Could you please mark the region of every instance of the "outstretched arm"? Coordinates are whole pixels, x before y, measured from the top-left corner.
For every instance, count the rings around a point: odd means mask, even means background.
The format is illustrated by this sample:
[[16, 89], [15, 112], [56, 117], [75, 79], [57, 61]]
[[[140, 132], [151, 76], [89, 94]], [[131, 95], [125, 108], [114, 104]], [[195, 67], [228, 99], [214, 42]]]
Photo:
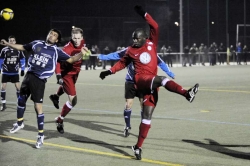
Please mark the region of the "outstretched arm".
[[74, 56], [71, 56], [70, 58], [66, 60], [68, 63], [73, 63], [77, 61], [83, 57], [84, 56], [90, 55], [89, 54], [90, 52], [87, 47], [84, 47], [80, 50], [82, 51]]
[[142, 7], [137, 5], [137, 6], [134, 7], [135, 11], [146, 20], [147, 24], [148, 23], [150, 27], [150, 34], [149, 38], [157, 47], [158, 43], [159, 33], [159, 28], [157, 23], [147, 12], [146, 13]]
[[11, 48], [22, 51], [23, 51], [26, 49], [22, 46], [24, 45], [18, 44], [12, 44], [3, 39], [2, 39], [0, 43], [1, 45], [10, 47]]
[[103, 60], [118, 60], [125, 55], [125, 53], [127, 49], [123, 49], [123, 50], [111, 53], [106, 55], [104, 54], [100, 54], [98, 57], [98, 59]]
[[175, 78], [175, 74], [171, 71], [167, 64], [157, 55], [158, 61], [158, 65], [167, 75], [173, 79]]

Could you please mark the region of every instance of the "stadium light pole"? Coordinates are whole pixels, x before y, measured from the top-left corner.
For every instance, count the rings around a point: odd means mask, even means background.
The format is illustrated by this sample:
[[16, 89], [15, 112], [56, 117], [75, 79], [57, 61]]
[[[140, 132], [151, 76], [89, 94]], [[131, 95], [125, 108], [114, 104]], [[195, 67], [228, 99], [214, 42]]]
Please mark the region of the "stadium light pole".
[[244, 45], [246, 45], [246, 0], [244, 0]]
[[209, 30], [210, 32], [209, 27], [210, 23], [209, 25], [210, 21], [209, 20], [209, 0], [207, 0], [207, 47], [209, 48], [210, 45], [209, 44], [210, 41], [209, 40], [210, 35], [209, 37]]
[[228, 27], [228, 0], [226, 0], [226, 38], [227, 42], [226, 40], [227, 48], [229, 48], [229, 40]]
[[183, 52], [183, 5], [182, 0], [180, 0], [179, 4], [180, 16], [180, 21], [179, 25], [180, 29], [179, 27], [180, 33], [180, 62], [182, 65], [182, 56], [181, 56]]

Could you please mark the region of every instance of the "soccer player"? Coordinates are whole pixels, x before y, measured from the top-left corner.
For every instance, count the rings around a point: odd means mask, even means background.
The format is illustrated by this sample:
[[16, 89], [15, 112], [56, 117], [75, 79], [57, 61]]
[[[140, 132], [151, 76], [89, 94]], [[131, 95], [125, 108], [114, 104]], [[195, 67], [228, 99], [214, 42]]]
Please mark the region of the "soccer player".
[[[81, 70], [82, 59], [79, 59], [78, 61], [73, 64], [69, 64], [68, 62], [63, 62], [57, 63], [56, 69], [55, 72], [57, 77], [58, 83], [60, 86], [56, 94], [53, 94], [49, 96], [49, 97], [53, 103], [56, 108], [59, 109], [59, 97], [65, 92], [68, 96], [69, 100], [65, 103], [59, 116], [55, 118], [55, 122], [57, 127], [58, 132], [62, 134], [64, 133], [64, 128], [63, 121], [66, 116], [77, 103], [76, 87], [75, 86], [79, 74]], [[83, 30], [80, 28], [75, 27], [77, 28], [72, 29], [71, 34], [71, 40], [63, 47], [63, 51], [64, 51], [71, 56], [74, 56], [80, 52], [81, 52], [81, 48], [85, 46], [85, 42], [83, 38]], [[90, 55], [91, 54], [89, 50], [88, 55]]]
[[[143, 99], [143, 94], [135, 88], [135, 84], [134, 79], [135, 73], [133, 63], [130, 63], [127, 67], [127, 74], [125, 80], [125, 99], [126, 103], [125, 104], [124, 113], [123, 113], [126, 126], [124, 128], [124, 133], [123, 131], [124, 137], [128, 137], [130, 133], [131, 128], [130, 119], [132, 111], [132, 108], [134, 97], [138, 97], [141, 105], [141, 109], [142, 111]], [[114, 52], [106, 55], [104, 54], [100, 54], [98, 57], [98, 59], [103, 60], [118, 60], [125, 55], [125, 53], [127, 50], [127, 48]], [[169, 68], [161, 58], [157, 55], [158, 65], [168, 76], [174, 79], [175, 76], [173, 72], [171, 72]]]
[[38, 138], [36, 144], [36, 148], [40, 148], [43, 144], [44, 138], [43, 128], [44, 124], [44, 114], [42, 108], [45, 86], [47, 79], [53, 75], [57, 61], [66, 61], [69, 63], [73, 63], [81, 59], [83, 55], [87, 52], [87, 48], [82, 48], [80, 53], [76, 54], [77, 55], [71, 57], [63, 51], [56, 46], [57, 42], [60, 42], [61, 38], [61, 34], [59, 30], [55, 29], [51, 29], [47, 36], [46, 41], [36, 40], [28, 44], [23, 45], [19, 44], [12, 44], [3, 39], [1, 41], [1, 45], [7, 46], [14, 49], [22, 51], [26, 50], [32, 52], [32, 53], [28, 60], [29, 66], [27, 72], [21, 85], [19, 98], [17, 104], [17, 122], [13, 126], [9, 133], [14, 133], [18, 131], [24, 127], [23, 119], [24, 116], [24, 112], [26, 108], [26, 102], [30, 95], [31, 99], [34, 103], [34, 107], [37, 114]]
[[134, 31], [132, 35], [133, 43], [127, 50], [125, 54], [110, 70], [104, 71], [100, 73], [100, 78], [103, 79], [107, 76], [113, 74], [122, 69], [132, 62], [134, 66], [135, 70], [135, 84], [139, 91], [143, 92], [143, 110], [141, 123], [139, 129], [139, 134], [137, 142], [132, 148], [137, 159], [141, 160], [142, 145], [146, 137], [151, 126], [151, 121], [152, 115], [157, 103], [158, 99], [158, 90], [160, 86], [165, 87], [168, 91], [174, 92], [183, 96], [190, 102], [194, 101], [195, 95], [198, 91], [199, 84], [194, 84], [196, 85], [188, 90], [184, 89], [179, 85], [165, 76], [157, 76], [157, 47], [159, 34], [158, 25], [152, 17], [147, 13], [143, 10], [141, 6], [135, 6], [135, 10], [138, 14], [144, 18], [149, 25], [150, 29], [150, 35], [148, 38], [146, 33], [144, 29], [139, 28]]
[[[4, 111], [6, 108], [6, 92], [7, 82], [9, 82], [14, 83], [14, 84], [16, 88], [16, 94], [18, 99], [20, 92], [19, 73], [20, 63], [21, 65], [21, 76], [24, 76], [25, 64], [25, 56], [23, 52], [21, 51], [15, 50], [9, 47], [5, 47], [1, 50], [0, 57], [0, 74], [2, 68], [2, 75], [1, 94], [1, 103], [2, 101], [1, 111]], [[8, 42], [11, 44], [16, 44], [16, 38], [12, 35], [8, 37]]]

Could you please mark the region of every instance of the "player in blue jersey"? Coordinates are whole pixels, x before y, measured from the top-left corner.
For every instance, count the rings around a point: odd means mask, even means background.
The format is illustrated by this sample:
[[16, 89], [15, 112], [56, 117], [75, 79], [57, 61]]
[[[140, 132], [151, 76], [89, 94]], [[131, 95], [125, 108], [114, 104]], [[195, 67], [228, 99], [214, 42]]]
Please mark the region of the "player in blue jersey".
[[17, 122], [13, 126], [9, 133], [14, 133], [23, 128], [24, 127], [23, 118], [27, 100], [31, 95], [31, 99], [34, 103], [34, 107], [37, 114], [38, 138], [36, 144], [36, 148], [40, 148], [43, 144], [44, 138], [43, 128], [44, 124], [44, 114], [42, 108], [45, 86], [46, 81], [47, 83], [47, 78], [51, 77], [55, 71], [56, 63], [62, 61], [66, 61], [69, 63], [73, 63], [77, 61], [82, 58], [82, 56], [89, 50], [85, 47], [82, 48], [80, 53], [76, 54], [77, 55], [71, 57], [55, 45], [61, 40], [61, 34], [59, 30], [55, 29], [51, 29], [47, 36], [46, 41], [36, 40], [30, 43], [24, 45], [18, 44], [12, 44], [3, 39], [1, 41], [1, 45], [7, 46], [14, 49], [22, 51], [26, 50], [27, 51], [32, 53], [28, 60], [29, 67], [20, 88], [20, 95], [18, 99], [17, 108]]
[[[124, 113], [123, 113], [126, 126], [124, 128], [124, 137], [128, 137], [130, 133], [131, 128], [130, 119], [132, 111], [132, 106], [134, 98], [134, 97], [138, 97], [140, 102], [141, 108], [142, 110], [143, 102], [143, 94], [138, 91], [135, 86], [134, 77], [135, 73], [133, 63], [130, 63], [127, 67], [127, 72], [125, 80], [125, 99], [126, 103], [125, 104]], [[105, 55], [106, 54], [100, 54], [98, 57], [98, 59], [103, 60], [118, 60], [126, 54], [127, 48], [125, 48], [125, 49]], [[175, 75], [174, 74], [159, 56], [157, 56], [158, 60], [158, 66], [170, 77], [174, 79]]]
[[[9, 47], [5, 47], [1, 50], [0, 57], [0, 74], [2, 69], [1, 94], [1, 103], [2, 101], [1, 111], [4, 111], [6, 108], [6, 92], [7, 82], [9, 82], [14, 83], [14, 84], [16, 88], [16, 94], [18, 99], [20, 91], [19, 74], [19, 66], [21, 63], [21, 76], [24, 76], [25, 64], [25, 57], [23, 52], [21, 51], [15, 50]], [[14, 44], [16, 43], [16, 39], [13, 35], [9, 36], [8, 41], [9, 43]]]

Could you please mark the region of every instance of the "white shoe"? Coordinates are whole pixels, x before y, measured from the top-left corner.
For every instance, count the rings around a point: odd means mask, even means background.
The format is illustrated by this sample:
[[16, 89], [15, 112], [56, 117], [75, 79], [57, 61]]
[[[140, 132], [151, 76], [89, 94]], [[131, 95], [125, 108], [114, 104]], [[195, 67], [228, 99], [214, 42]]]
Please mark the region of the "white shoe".
[[37, 138], [38, 137], [37, 141], [35, 146], [36, 146], [37, 149], [41, 148], [41, 147], [43, 144], [44, 140], [44, 136], [39, 136], [38, 134]]
[[20, 127], [16, 122], [15, 124], [14, 122], [13, 127], [10, 131], [10, 133], [14, 133], [18, 131], [23, 128], [24, 128], [24, 123], [20, 124], [22, 125]]

